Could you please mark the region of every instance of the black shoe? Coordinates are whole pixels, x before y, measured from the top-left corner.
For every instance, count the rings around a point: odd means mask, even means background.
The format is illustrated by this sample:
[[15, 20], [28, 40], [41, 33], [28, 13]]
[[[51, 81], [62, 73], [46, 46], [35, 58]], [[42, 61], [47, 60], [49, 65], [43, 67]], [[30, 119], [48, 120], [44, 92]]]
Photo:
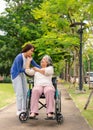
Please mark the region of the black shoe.
[[29, 119], [35, 119], [37, 117], [35, 116], [29, 116]]
[[35, 114], [34, 116], [29, 116], [29, 119], [38, 120], [38, 117], [37, 119]]

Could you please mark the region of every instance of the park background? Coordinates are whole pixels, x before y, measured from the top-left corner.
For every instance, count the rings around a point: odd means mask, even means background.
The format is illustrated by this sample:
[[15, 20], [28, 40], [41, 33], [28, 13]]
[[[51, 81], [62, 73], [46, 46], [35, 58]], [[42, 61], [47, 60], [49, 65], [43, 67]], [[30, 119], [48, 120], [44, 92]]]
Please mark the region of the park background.
[[[68, 91], [72, 93], [72, 96], [80, 98], [78, 100], [74, 100], [80, 102], [84, 103], [81, 107], [82, 111], [89, 94], [91, 90], [90, 89], [92, 85], [88, 82], [88, 84], [85, 84], [86, 72], [93, 71], [93, 42], [92, 44], [93, 38], [93, 1], [91, 0], [55, 0], [12, 0], [3, 0], [6, 2], [6, 6], [4, 12], [0, 13], [0, 83], [1, 81], [0, 88], [0, 99], [3, 100], [7, 92], [9, 91], [9, 99], [15, 96], [12, 90], [11, 80], [10, 75], [10, 69], [14, 59], [17, 54], [20, 53], [22, 48], [26, 43], [30, 42], [36, 47], [35, 52], [33, 56], [38, 64], [41, 59], [43, 55], [47, 54], [51, 56], [53, 60], [53, 64], [55, 69], [55, 75], [61, 79], [61, 83], [65, 83], [65, 86], [69, 86], [70, 82], [73, 86], [67, 87]], [[75, 91], [79, 86], [79, 81], [77, 82], [75, 81], [79, 80], [80, 76], [80, 36], [78, 31], [81, 27], [80, 25], [73, 27], [70, 26], [74, 23], [84, 23], [83, 29], [82, 46], [82, 90], [86, 90], [86, 94], [76, 94]], [[89, 114], [85, 114], [90, 118], [88, 119], [93, 121], [92, 115], [93, 113], [93, 105], [90, 102], [91, 107], [88, 107], [86, 111]], [[81, 100], [82, 95], [85, 96]], [[72, 77], [74, 80], [72, 83]], [[1, 99], [1, 95], [5, 95], [2, 97]], [[93, 123], [89, 124], [93, 126]], [[89, 81], [89, 77], [87, 77]], [[9, 85], [8, 87], [8, 83], [10, 83]]]

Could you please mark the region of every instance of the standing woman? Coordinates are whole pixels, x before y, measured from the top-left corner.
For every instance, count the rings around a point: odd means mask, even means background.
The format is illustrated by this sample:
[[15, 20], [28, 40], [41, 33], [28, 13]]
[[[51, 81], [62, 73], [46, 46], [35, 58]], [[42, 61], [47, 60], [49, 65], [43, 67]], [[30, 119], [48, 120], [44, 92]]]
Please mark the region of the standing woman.
[[[33, 53], [35, 48], [34, 47], [34, 46], [29, 43], [27, 44], [23, 47], [22, 52], [18, 54], [15, 58], [10, 71], [11, 75], [12, 83], [14, 88], [15, 94], [16, 92], [16, 98], [17, 110], [17, 114], [18, 116], [21, 112], [26, 111], [26, 104], [27, 90], [28, 90], [27, 86], [27, 82], [25, 72], [25, 65], [27, 58], [31, 57]], [[37, 67], [40, 68], [40, 67], [32, 58], [31, 63], [32, 65]]]

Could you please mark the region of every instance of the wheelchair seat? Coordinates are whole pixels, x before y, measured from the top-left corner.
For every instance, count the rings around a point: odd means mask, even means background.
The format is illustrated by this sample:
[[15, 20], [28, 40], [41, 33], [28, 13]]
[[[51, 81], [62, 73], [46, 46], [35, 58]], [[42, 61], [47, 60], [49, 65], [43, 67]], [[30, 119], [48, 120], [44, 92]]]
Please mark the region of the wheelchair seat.
[[[46, 108], [46, 102], [45, 104], [43, 103], [39, 100], [39, 104], [41, 105], [39, 108], [39, 110], [43, 108]], [[44, 93], [42, 93], [40, 97], [42, 99], [46, 98], [45, 97]]]
[[43, 92], [40, 97], [41, 98], [45, 98], [45, 96]]

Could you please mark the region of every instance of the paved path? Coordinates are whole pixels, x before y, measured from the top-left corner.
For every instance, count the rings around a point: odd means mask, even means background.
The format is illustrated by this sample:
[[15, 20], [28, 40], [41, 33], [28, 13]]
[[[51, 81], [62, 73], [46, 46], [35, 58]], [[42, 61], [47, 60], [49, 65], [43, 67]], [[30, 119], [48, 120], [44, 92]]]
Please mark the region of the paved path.
[[61, 86], [63, 85], [60, 85], [59, 88], [61, 90], [62, 96], [62, 113], [64, 117], [64, 121], [63, 124], [59, 125], [57, 123], [55, 120], [46, 121], [44, 118], [46, 117], [44, 108], [40, 110], [40, 113], [38, 118], [40, 119], [36, 120], [28, 120], [27, 122], [23, 123], [21, 123], [16, 115], [16, 107], [15, 103], [6, 108], [2, 110], [0, 110], [0, 130], [45, 130], [43, 129], [48, 130], [54, 130], [52, 129], [57, 130], [93, 130], [93, 128], [90, 128], [86, 121], [84, 119], [80, 114], [79, 110], [78, 109], [75, 105], [74, 103], [69, 96], [69, 95], [66, 90], [66, 89]]

